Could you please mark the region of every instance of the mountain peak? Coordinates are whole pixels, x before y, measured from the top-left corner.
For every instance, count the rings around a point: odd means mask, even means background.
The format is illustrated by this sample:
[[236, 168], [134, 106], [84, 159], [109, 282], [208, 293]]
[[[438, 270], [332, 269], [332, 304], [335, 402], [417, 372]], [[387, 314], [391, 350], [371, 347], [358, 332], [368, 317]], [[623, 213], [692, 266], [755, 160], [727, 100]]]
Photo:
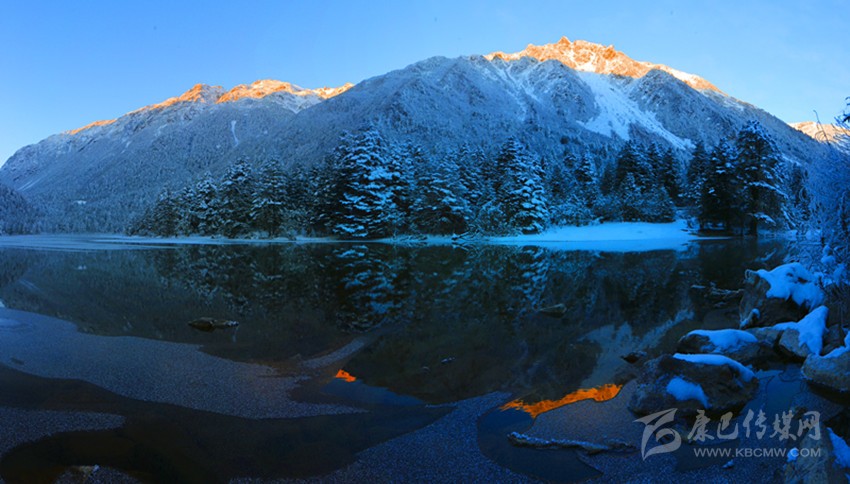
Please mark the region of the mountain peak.
[[344, 92], [353, 86], [350, 82], [340, 87], [334, 88], [325, 87], [314, 89], [305, 89], [290, 83], [270, 79], [254, 81], [250, 86], [243, 84], [237, 86], [220, 96], [215, 103], [231, 102], [246, 98], [261, 98], [279, 92], [285, 92], [297, 96], [303, 97], [314, 95], [322, 99], [326, 99], [335, 96]]
[[495, 52], [484, 56], [489, 60], [500, 59], [506, 61], [513, 61], [526, 57], [530, 57], [541, 61], [556, 60], [575, 70], [625, 76], [636, 78], [642, 77], [655, 68], [670, 74], [697, 90], [709, 90], [721, 92], [717, 87], [701, 77], [674, 69], [665, 65], [635, 60], [616, 50], [613, 45], [606, 46], [581, 40], [571, 41], [565, 36], [557, 42], [552, 44], [536, 45], [530, 44], [522, 51], [514, 53]]

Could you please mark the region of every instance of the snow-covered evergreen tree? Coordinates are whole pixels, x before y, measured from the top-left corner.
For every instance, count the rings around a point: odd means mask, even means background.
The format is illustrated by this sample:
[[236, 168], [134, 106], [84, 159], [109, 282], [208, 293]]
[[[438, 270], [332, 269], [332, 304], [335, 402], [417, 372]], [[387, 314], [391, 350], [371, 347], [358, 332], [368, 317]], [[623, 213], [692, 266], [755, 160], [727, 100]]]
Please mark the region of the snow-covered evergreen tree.
[[592, 220], [593, 216], [590, 208], [596, 200], [598, 188], [594, 179], [591, 167], [586, 165], [583, 158], [577, 158], [568, 151], [561, 162], [552, 163], [547, 173], [546, 185], [548, 189], [548, 196], [550, 219], [551, 224], [557, 226], [582, 224]]
[[736, 178], [736, 158], [734, 149], [726, 143], [721, 143], [712, 152], [707, 166], [703, 167], [702, 181], [699, 185], [701, 190], [698, 217], [701, 229], [718, 228], [731, 229], [738, 216], [738, 195], [739, 189]]
[[0, 234], [24, 234], [36, 231], [36, 223], [35, 225], [36, 212], [28, 201], [17, 191], [0, 183]]
[[695, 205], [700, 203], [703, 190], [702, 185], [709, 170], [711, 165], [710, 160], [710, 156], [705, 146], [701, 141], [697, 141], [691, 156], [691, 160], [688, 166], [685, 197], [690, 203]]
[[218, 197], [218, 204], [220, 225], [219, 229], [221, 234], [227, 237], [234, 237], [248, 233], [250, 229], [250, 215], [252, 207], [252, 196], [254, 192], [254, 182], [250, 165], [244, 160], [239, 160], [230, 166], [219, 184]]
[[496, 163], [500, 172], [494, 185], [495, 194], [509, 228], [516, 229], [525, 234], [537, 233], [541, 231], [547, 226], [549, 218], [548, 206], [543, 177], [542, 159], [530, 156], [523, 145], [514, 138], [510, 138], [503, 146]]
[[278, 161], [271, 161], [263, 164], [258, 173], [251, 200], [250, 216], [252, 226], [266, 233], [271, 237], [276, 237], [280, 234], [287, 216], [286, 212], [287, 208], [285, 204], [289, 196], [286, 175]]
[[759, 227], [779, 227], [785, 223], [782, 215], [784, 203], [787, 197], [783, 191], [783, 181], [780, 175], [778, 152], [771, 138], [757, 121], [751, 121], [741, 129], [736, 139], [737, 157], [737, 176], [742, 190], [740, 194], [742, 203], [741, 208], [748, 226], [748, 232], [757, 237]]
[[348, 148], [340, 164], [345, 173], [350, 175], [342, 192], [341, 205], [341, 218], [332, 227], [334, 233], [345, 238], [375, 238], [393, 235], [399, 223], [399, 212], [394, 200], [396, 199], [394, 181], [399, 179], [400, 175], [395, 170], [395, 165], [388, 157], [385, 142], [376, 129], [369, 129], [358, 136]]
[[196, 197], [188, 214], [188, 226], [191, 233], [196, 233], [202, 235], [212, 235], [217, 234], [221, 223], [221, 219], [219, 211], [219, 206], [218, 189], [211, 175], [208, 171], [204, 176], [197, 184], [193, 192]]
[[417, 195], [412, 210], [414, 225], [420, 233], [437, 234], [458, 234], [466, 232], [469, 226], [470, 212], [466, 201], [462, 195], [465, 190], [458, 175], [458, 168], [452, 153], [424, 166], [427, 173], [419, 174], [417, 186]]
[[625, 180], [628, 174], [632, 175], [637, 186], [644, 189], [652, 185], [656, 182], [653, 170], [643, 150], [633, 142], [629, 141], [623, 147], [617, 156], [614, 174], [614, 190], [622, 192]]

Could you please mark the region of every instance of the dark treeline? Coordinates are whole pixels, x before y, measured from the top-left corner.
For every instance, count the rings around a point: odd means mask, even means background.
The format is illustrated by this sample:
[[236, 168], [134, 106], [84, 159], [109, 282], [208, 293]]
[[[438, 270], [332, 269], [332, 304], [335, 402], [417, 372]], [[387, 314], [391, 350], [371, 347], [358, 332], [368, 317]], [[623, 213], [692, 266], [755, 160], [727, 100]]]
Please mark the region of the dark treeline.
[[30, 233], [35, 232], [37, 228], [36, 223], [38, 214], [29, 202], [17, 191], [4, 185], [0, 184], [0, 235], [9, 235]]
[[696, 146], [688, 170], [688, 197], [697, 210], [697, 218], [702, 229], [716, 229], [757, 235], [760, 228], [774, 229], [792, 226], [808, 217], [808, 198], [805, 188], [806, 171], [800, 165], [781, 162], [779, 152], [769, 136], [757, 122], [749, 122], [732, 142], [722, 142], [714, 147]]
[[462, 146], [438, 157], [427, 154], [420, 146], [391, 144], [374, 129], [342, 137], [338, 148], [320, 165], [307, 169], [270, 161], [255, 167], [244, 161], [235, 162], [219, 180], [208, 176], [178, 192], [166, 192], [127, 231], [133, 235], [211, 235], [228, 237], [333, 236], [344, 239], [365, 239], [418, 234], [448, 235], [469, 233], [489, 235], [534, 234], [552, 226], [581, 225], [596, 221], [633, 221], [666, 222], [674, 220], [677, 205], [695, 206], [701, 228], [756, 233], [760, 227], [785, 227], [793, 217], [785, 210], [789, 192], [798, 194], [797, 206], [804, 206], [803, 169], [781, 170], [778, 151], [760, 126], [753, 122], [743, 128], [733, 143], [724, 143], [711, 149], [697, 144], [687, 172], [671, 150], [663, 151], [653, 144], [625, 143], [612, 163], [602, 163], [588, 154], [576, 155], [568, 151], [557, 161], [530, 152], [515, 138], [508, 139], [495, 154], [489, 155], [480, 149]]

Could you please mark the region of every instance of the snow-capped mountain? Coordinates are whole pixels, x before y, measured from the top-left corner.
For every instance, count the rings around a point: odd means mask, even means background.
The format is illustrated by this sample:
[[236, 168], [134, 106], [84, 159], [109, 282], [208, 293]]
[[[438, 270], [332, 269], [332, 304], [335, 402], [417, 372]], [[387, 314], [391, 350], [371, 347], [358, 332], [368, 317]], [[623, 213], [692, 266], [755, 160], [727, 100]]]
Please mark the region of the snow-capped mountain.
[[97, 122], [80, 129], [56, 135], [18, 151], [0, 170], [0, 182], [15, 189], [46, 214], [49, 230], [120, 230], [167, 186], [176, 190], [209, 171], [216, 176], [238, 158], [257, 163], [274, 158], [290, 164], [310, 164], [320, 161], [338, 144], [340, 133], [375, 126], [392, 143], [416, 143], [431, 152], [442, 152], [466, 143], [493, 153], [509, 136], [516, 136], [538, 154], [555, 160], [566, 151], [589, 153], [600, 163], [608, 162], [627, 139], [673, 148], [682, 162], [687, 161], [691, 149], [698, 140], [711, 146], [733, 136], [748, 120], [757, 119], [773, 137], [786, 157], [803, 163], [825, 147], [758, 108], [725, 95], [706, 80], [665, 66], [632, 60], [611, 47], [564, 39], [553, 45], [531, 46], [519, 53], [451, 58], [434, 57], [362, 82], [358, 85], [308, 90], [283, 82], [266, 80], [230, 89], [198, 85], [180, 96], [135, 111], [114, 120]]
[[562, 37], [557, 43], [538, 46], [530, 44], [522, 51], [515, 53], [508, 54], [501, 52], [495, 52], [484, 56], [489, 60], [498, 59], [513, 61], [526, 57], [533, 58], [540, 61], [555, 60], [575, 70], [600, 74], [611, 74], [635, 78], [644, 77], [650, 70], [661, 70], [684, 82], [695, 89], [721, 92], [717, 87], [701, 77], [674, 69], [665, 65], [633, 60], [621, 52], [616, 50], [613, 45], [605, 46], [580, 40], [572, 42], [566, 37]]

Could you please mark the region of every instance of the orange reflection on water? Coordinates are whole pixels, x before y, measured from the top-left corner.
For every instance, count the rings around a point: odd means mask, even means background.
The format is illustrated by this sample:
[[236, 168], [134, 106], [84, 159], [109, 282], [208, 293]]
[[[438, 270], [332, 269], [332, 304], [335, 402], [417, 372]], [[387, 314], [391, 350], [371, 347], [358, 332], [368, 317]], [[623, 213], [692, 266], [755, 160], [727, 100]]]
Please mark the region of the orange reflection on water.
[[583, 400], [592, 399], [598, 402], [607, 401], [617, 396], [623, 385], [610, 384], [606, 384], [599, 387], [587, 389], [580, 389], [566, 395], [558, 400], [545, 400], [532, 404], [526, 403], [521, 400], [516, 400], [508, 403], [501, 407], [501, 410], [514, 409], [524, 411], [534, 418], [541, 414], [572, 403]]
[[340, 379], [346, 382], [352, 382], [356, 381], [356, 377], [355, 377], [344, 370], [341, 369], [336, 373], [335, 378]]

